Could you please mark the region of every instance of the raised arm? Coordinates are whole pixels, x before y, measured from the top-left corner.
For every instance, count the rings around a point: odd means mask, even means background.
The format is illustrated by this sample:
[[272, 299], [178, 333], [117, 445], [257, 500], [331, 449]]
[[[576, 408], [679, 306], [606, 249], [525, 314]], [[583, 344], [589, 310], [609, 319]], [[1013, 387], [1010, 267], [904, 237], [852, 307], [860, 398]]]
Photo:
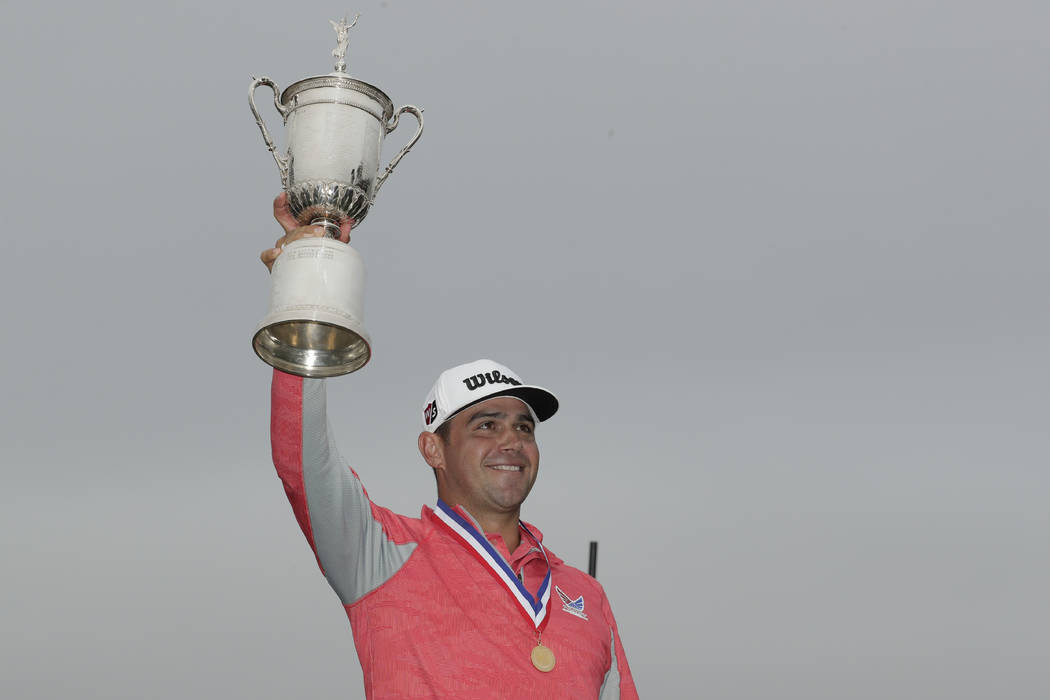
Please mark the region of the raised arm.
[[[389, 579], [410, 556], [415, 547], [416, 523], [372, 504], [358, 477], [340, 457], [327, 420], [325, 380], [300, 378], [274, 369], [271, 396], [271, 443], [274, 463], [296, 517], [326, 577], [344, 605], [351, 604]], [[298, 227], [288, 208], [286, 196], [283, 192], [274, 200], [274, 215], [286, 233], [272, 249], [264, 250], [260, 257], [269, 270], [280, 253], [283, 245], [303, 237], [323, 235], [323, 228]], [[345, 243], [349, 235], [348, 222], [341, 236]]]
[[344, 605], [350, 605], [389, 579], [409, 557], [416, 546], [411, 520], [372, 504], [358, 477], [340, 457], [327, 421], [325, 380], [305, 379], [274, 370], [272, 389], [271, 441], [274, 464], [301, 528], [315, 554], [322, 571]]

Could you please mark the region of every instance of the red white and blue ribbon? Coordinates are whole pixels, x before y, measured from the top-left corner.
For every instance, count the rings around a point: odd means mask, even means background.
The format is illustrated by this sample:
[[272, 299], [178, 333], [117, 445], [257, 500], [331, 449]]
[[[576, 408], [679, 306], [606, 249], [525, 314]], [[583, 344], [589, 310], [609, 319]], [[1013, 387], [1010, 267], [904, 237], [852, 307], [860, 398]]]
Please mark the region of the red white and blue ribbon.
[[538, 631], [542, 631], [548, 621], [551, 576], [549, 560], [542, 544], [523, 524], [519, 523], [520, 528], [537, 546], [547, 562], [547, 573], [535, 594], [530, 593], [503, 558], [488, 541], [484, 534], [478, 531], [470, 519], [439, 499], [434, 512], [442, 523], [455, 535], [476, 558], [480, 560], [509, 591], [518, 603], [526, 618], [532, 622]]

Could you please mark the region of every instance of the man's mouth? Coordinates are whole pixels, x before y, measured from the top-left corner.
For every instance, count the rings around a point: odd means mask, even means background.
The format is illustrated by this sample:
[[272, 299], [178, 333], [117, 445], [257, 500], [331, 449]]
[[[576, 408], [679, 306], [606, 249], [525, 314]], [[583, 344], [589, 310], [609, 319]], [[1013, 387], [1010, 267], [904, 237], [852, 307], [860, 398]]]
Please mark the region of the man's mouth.
[[487, 465], [491, 469], [502, 471], [523, 471], [523, 467], [519, 465]]

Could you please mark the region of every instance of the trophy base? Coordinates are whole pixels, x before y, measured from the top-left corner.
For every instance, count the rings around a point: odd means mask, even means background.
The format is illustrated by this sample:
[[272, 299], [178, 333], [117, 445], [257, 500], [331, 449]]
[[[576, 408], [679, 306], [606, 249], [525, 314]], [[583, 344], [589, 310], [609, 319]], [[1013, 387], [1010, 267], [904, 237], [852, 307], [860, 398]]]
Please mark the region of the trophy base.
[[252, 342], [254, 351], [264, 362], [287, 373], [310, 378], [334, 377], [356, 371], [369, 361], [371, 355], [370, 340], [362, 324], [364, 269], [359, 254], [348, 245], [329, 238], [306, 238], [289, 243], [273, 265], [270, 310], [257, 328]]
[[332, 324], [316, 321], [292, 320], [272, 324], [260, 329], [253, 338], [253, 347], [257, 355], [266, 363], [287, 373], [310, 378], [321, 378], [338, 376], [356, 371], [369, 361], [371, 353], [367, 338], [352, 330]]

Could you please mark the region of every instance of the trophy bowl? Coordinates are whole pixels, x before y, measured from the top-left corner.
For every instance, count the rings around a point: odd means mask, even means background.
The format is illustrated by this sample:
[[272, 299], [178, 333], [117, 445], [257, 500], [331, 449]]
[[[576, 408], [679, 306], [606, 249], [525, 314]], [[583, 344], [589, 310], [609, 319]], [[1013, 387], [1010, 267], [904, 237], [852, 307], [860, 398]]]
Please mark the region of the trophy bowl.
[[[340, 42], [333, 54], [339, 59], [333, 73], [298, 80], [282, 92], [269, 77], [254, 78], [249, 88], [249, 103], [266, 144], [277, 164], [290, 210], [299, 225], [323, 226], [326, 237], [301, 239], [287, 245], [273, 265], [270, 308], [253, 335], [253, 348], [262, 360], [283, 371], [306, 377], [327, 377], [350, 373], [364, 366], [371, 357], [371, 342], [363, 324], [364, 265], [357, 251], [339, 240], [340, 226], [349, 219], [352, 230], [364, 220], [388, 176], [421, 135], [423, 126], [421, 110], [408, 104], [395, 111], [391, 100], [381, 89], [347, 75], [344, 61], [349, 27], [344, 20], [333, 24]], [[286, 155], [279, 155], [253, 98], [260, 85], [273, 90], [275, 108], [284, 120], [288, 145]], [[380, 158], [384, 137], [396, 128], [403, 113], [414, 115], [419, 125], [414, 135], [380, 174]]]

